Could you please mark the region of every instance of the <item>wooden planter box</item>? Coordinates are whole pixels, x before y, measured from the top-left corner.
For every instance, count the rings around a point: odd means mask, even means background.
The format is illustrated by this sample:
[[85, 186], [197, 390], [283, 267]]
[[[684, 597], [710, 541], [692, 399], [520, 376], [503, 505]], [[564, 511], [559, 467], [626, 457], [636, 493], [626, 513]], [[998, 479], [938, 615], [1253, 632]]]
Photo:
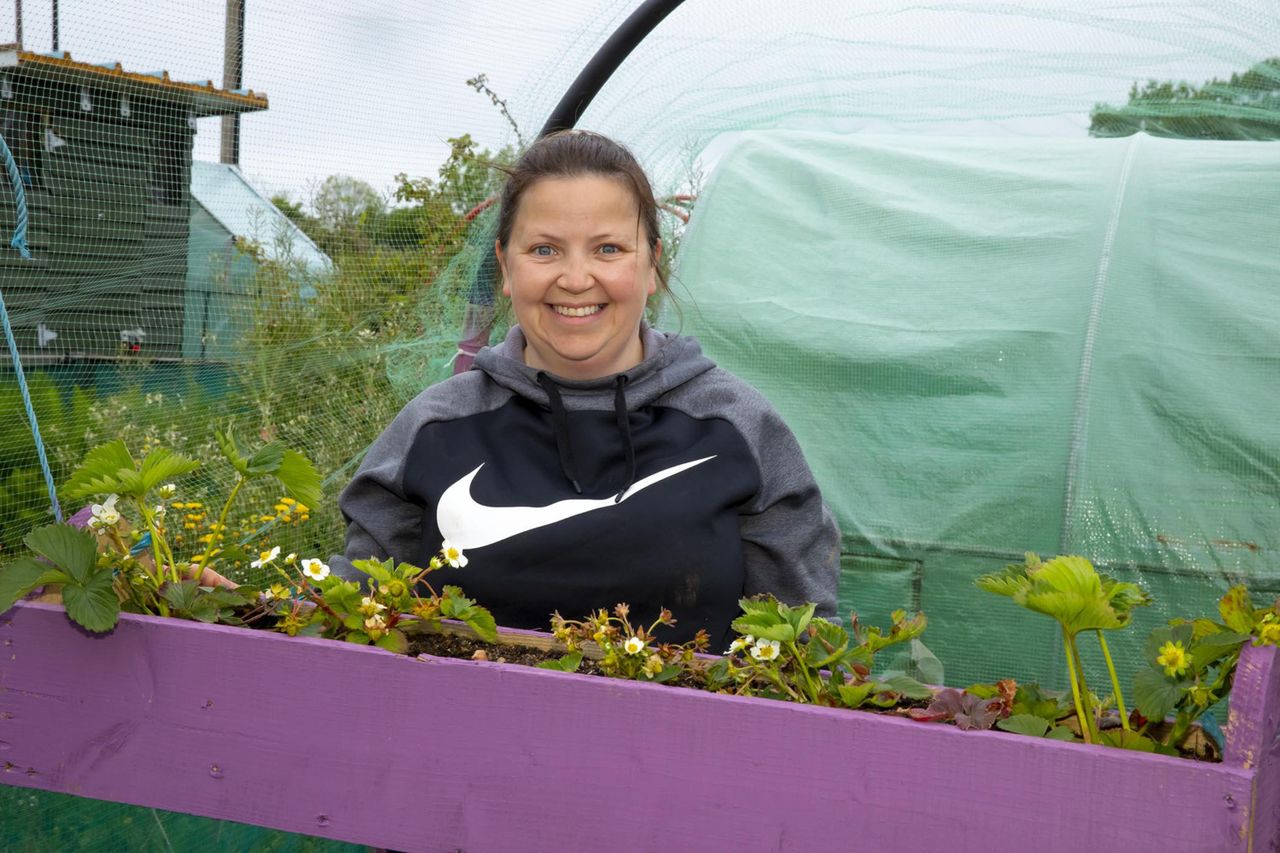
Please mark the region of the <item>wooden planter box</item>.
[[962, 732], [950, 726], [484, 662], [398, 656], [374, 648], [127, 614], [111, 636], [93, 636], [76, 629], [57, 606], [25, 602], [0, 617], [0, 783], [180, 811], [400, 850], [820, 850], [1260, 851], [1280, 848], [1280, 667], [1275, 648], [1243, 650], [1222, 765], [989, 732]]

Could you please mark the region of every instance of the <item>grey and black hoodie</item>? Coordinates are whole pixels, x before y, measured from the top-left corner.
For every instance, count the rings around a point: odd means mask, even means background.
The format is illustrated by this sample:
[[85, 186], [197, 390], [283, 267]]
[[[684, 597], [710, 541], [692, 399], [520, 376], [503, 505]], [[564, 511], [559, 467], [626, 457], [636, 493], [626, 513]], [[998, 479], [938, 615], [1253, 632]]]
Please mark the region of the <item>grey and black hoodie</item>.
[[446, 540], [463, 550], [469, 564], [429, 575], [433, 587], [456, 583], [507, 626], [546, 629], [553, 610], [573, 619], [624, 601], [630, 605], [634, 623], [648, 624], [665, 605], [679, 621], [658, 640], [682, 642], [704, 627], [715, 645], [725, 642], [741, 596], [769, 591], [787, 603], [815, 601], [821, 616], [835, 613], [839, 533], [792, 433], [760, 393], [709, 361], [693, 338], [643, 328], [644, 361], [626, 372], [592, 381], [565, 380], [525, 365], [523, 334], [515, 326], [502, 344], [479, 352], [472, 370], [427, 389], [408, 404], [372, 446], [339, 502], [348, 523], [345, 556], [332, 559], [336, 573], [355, 579], [361, 576], [348, 561], [373, 556], [424, 565]]

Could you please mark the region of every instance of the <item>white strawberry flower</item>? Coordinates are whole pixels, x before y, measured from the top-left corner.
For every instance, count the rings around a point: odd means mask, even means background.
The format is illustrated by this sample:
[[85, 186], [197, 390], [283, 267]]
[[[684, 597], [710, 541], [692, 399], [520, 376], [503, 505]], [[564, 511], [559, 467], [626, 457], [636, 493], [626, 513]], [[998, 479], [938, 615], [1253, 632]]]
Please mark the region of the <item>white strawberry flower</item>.
[[173, 497], [176, 493], [176, 485], [171, 482], [160, 487], [158, 490], [159, 497], [164, 500], [167, 500]]
[[752, 647], [750, 653], [753, 658], [760, 661], [771, 661], [777, 658], [780, 652], [780, 642], [775, 640], [762, 639], [755, 640], [755, 644]]
[[644, 641], [638, 637], [632, 636], [625, 641], [624, 646], [624, 651], [630, 655], [637, 655], [642, 653], [646, 647]]
[[745, 635], [737, 638], [732, 642], [729, 648], [729, 653], [734, 653], [750, 646], [754, 643], [754, 637], [751, 635]]
[[121, 517], [115, 506], [119, 495], [111, 494], [103, 504], [91, 504], [91, 518], [88, 525], [93, 529], [103, 529], [114, 526], [119, 522]]
[[260, 552], [260, 556], [258, 560], [254, 560], [250, 564], [252, 568], [261, 568], [271, 563], [278, 557], [281, 550], [279, 546], [274, 546], [268, 551]]
[[462, 549], [445, 540], [442, 544], [441, 553], [445, 562], [451, 567], [456, 568], [466, 567], [468, 559], [464, 554]]
[[382, 611], [387, 609], [385, 605], [379, 602], [374, 598], [370, 596], [364, 596], [361, 600], [359, 611], [371, 617], [376, 615]]
[[303, 573], [309, 578], [315, 581], [322, 581], [330, 575], [330, 568], [320, 560], [315, 558], [304, 558], [301, 562]]

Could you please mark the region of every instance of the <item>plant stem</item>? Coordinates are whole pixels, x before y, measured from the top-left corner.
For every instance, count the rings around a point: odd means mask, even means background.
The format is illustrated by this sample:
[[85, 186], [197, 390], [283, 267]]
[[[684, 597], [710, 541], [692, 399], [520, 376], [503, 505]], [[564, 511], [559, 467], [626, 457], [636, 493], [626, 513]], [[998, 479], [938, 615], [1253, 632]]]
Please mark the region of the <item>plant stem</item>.
[[343, 623], [343, 619], [324, 601], [322, 594], [315, 590], [308, 581], [304, 577], [301, 591], [311, 599], [317, 607], [330, 616], [337, 622], [340, 627]]
[[1112, 684], [1123, 730], [1127, 732], [1131, 731], [1126, 707], [1116, 671], [1105, 638], [1101, 629], [1097, 629], [1097, 635]]
[[1100, 730], [1098, 722], [1098, 714], [1092, 704], [1092, 694], [1088, 687], [1083, 665], [1075, 635], [1071, 639], [1071, 652], [1073, 656], [1083, 704], [1095, 742], [1100, 741]]
[[235, 483], [221, 512], [216, 529], [212, 531], [212, 535], [199, 561], [199, 567], [201, 571], [207, 567], [215, 546], [221, 534], [225, 529], [225, 523], [232, 503], [239, 491], [247, 481], [243, 475], [238, 475]]
[[1175, 721], [1169, 734], [1164, 741], [1165, 745], [1176, 749], [1180, 748], [1182, 742], [1186, 739], [1190, 726], [1194, 719], [1192, 715], [1184, 711], [1178, 711], [1175, 715]]
[[814, 684], [814, 677], [804, 659], [803, 653], [794, 641], [787, 644], [788, 650], [792, 656], [797, 670], [801, 673], [805, 692], [811, 704], [817, 704], [821, 691], [821, 682]]
[[1082, 735], [1086, 743], [1093, 744], [1091, 730], [1081, 700], [1080, 689], [1077, 681], [1075, 664], [1072, 653], [1073, 640], [1064, 625], [1062, 630], [1063, 634], [1064, 650], [1067, 661], [1070, 684]]
[[168, 566], [171, 579], [175, 584], [181, 581], [177, 568], [174, 563], [172, 553], [169, 549], [156, 523], [155, 516], [142, 498], [134, 498], [150, 536], [153, 561], [156, 571], [156, 578], [158, 582], [162, 582], [165, 567]]

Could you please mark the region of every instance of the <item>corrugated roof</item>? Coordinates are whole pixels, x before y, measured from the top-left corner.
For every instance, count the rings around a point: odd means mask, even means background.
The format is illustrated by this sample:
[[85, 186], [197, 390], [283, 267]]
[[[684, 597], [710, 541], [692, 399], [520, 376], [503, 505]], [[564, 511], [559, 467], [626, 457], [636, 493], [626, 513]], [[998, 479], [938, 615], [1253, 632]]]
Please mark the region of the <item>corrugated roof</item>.
[[330, 258], [267, 198], [250, 184], [235, 166], [195, 160], [191, 165], [191, 196], [231, 234], [260, 244], [266, 256], [274, 260], [282, 260], [286, 251], [294, 259], [302, 262], [310, 272], [321, 273], [332, 267]]
[[217, 88], [211, 80], [191, 81], [174, 81], [167, 71], [138, 72], [125, 70], [119, 62], [96, 64], [74, 60], [69, 52], [37, 53], [23, 50], [19, 44], [0, 47], [0, 68], [14, 68], [37, 77], [46, 77], [75, 75], [95, 84], [136, 94], [170, 98], [187, 104], [198, 117], [250, 112], [268, 109], [267, 94], [244, 89], [230, 90]]

